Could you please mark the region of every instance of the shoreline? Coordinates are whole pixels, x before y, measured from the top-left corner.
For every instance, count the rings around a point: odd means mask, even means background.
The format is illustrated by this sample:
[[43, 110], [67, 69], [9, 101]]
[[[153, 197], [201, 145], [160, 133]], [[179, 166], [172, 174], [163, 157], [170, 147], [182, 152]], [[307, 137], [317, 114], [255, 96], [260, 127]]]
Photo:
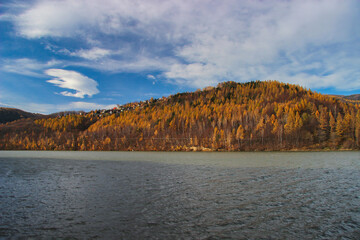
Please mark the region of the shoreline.
[[220, 150], [222, 149], [215, 150], [211, 149], [207, 150], [168, 150], [170, 151], [164, 150], [76, 150], [66, 149], [62, 150], [34, 149], [0, 149], [0, 153], [3, 152], [8, 152], [12, 151], [25, 152], [25, 151], [34, 152], [38, 151], [39, 152], [141, 152], [157, 152], [170, 153], [174, 152], [185, 153], [193, 153], [197, 152], [202, 153], [254, 153], [264, 153], [269, 152], [269, 153], [273, 152], [275, 153], [280, 152], [278, 153], [285, 152], [283, 153], [292, 152], [360, 152], [360, 149], [296, 149], [274, 150], [256, 150], [242, 151], [238, 151]]

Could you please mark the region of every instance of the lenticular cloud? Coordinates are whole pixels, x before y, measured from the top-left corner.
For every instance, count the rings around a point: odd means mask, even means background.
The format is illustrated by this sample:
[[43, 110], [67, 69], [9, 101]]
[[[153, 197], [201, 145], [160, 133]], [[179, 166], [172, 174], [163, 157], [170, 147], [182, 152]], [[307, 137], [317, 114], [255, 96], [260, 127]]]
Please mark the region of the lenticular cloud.
[[51, 83], [59, 87], [68, 89], [75, 90], [75, 92], [64, 91], [60, 93], [65, 96], [69, 96], [73, 97], [84, 98], [87, 94], [88, 98], [100, 92], [97, 88], [98, 83], [94, 80], [74, 71], [59, 69], [49, 69], [44, 72], [48, 75], [55, 78], [47, 81], [47, 82]]

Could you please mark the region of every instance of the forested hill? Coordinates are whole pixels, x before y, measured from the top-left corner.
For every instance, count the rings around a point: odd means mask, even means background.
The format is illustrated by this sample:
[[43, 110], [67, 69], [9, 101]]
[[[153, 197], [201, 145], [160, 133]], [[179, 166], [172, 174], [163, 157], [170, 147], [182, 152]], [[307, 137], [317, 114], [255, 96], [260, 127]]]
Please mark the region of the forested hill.
[[254, 150], [275, 150], [348, 149], [360, 149], [360, 106], [359, 101], [347, 102], [337, 98], [313, 92], [296, 85], [286, 84], [275, 81], [260, 82], [260, 81], [245, 83], [228, 82], [220, 84], [215, 88], [210, 87], [190, 93], [181, 93], [164, 98], [129, 104], [107, 111], [94, 111], [87, 113], [32, 120], [33, 119], [19, 120], [11, 123], [0, 125], [0, 149], [86, 150], [176, 150], [189, 151], [194, 150], [231, 151]]
[[42, 116], [40, 114], [36, 114], [23, 111], [19, 109], [12, 108], [8, 108], [0, 107], [0, 123], [5, 123], [14, 121], [19, 119], [30, 118], [38, 118]]

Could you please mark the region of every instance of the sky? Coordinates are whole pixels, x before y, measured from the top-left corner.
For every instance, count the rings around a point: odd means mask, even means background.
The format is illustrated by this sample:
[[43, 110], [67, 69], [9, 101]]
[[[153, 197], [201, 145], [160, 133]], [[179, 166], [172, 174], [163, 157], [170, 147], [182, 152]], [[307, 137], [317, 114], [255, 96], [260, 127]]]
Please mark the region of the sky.
[[0, 106], [17, 108], [36, 113], [52, 113], [61, 111], [103, 109], [131, 102], [163, 97], [180, 92], [188, 92], [227, 81], [245, 82], [257, 80], [275, 80], [299, 85], [321, 93], [350, 95], [360, 92], [360, 0], [302, 0], [296, 1], [266, 0], [121, 0], [0, 0]]

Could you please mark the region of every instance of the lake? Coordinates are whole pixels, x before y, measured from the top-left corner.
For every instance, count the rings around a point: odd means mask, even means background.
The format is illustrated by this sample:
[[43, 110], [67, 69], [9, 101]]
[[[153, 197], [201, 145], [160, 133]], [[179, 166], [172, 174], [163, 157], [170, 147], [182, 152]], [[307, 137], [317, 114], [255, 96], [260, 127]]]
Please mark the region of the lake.
[[0, 151], [0, 239], [19, 238], [112, 239], [360, 239], [360, 152], [283, 152], [221, 153], [139, 152], [51, 152], [29, 151]]

